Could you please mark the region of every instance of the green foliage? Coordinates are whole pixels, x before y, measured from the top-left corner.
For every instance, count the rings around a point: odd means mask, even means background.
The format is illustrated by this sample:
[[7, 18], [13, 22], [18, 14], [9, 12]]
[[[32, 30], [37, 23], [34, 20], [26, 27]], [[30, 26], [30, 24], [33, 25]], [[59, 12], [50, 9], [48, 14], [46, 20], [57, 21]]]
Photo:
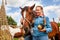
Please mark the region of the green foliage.
[[17, 25], [17, 24], [13, 19], [10, 15], [10, 18], [8, 15], [7, 17], [9, 26], [10, 25]]
[[58, 23], [59, 28], [60, 27], [60, 23]]
[[18, 38], [14, 38], [14, 40], [18, 40]]

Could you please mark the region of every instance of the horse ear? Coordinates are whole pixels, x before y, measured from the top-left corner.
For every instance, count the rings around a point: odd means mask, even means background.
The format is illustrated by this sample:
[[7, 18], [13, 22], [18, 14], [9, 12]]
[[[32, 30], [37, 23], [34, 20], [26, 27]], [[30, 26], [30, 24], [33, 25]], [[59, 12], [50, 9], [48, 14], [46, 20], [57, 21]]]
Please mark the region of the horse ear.
[[20, 7], [21, 11], [23, 8]]
[[31, 10], [35, 7], [35, 3], [32, 7], [31, 5]]

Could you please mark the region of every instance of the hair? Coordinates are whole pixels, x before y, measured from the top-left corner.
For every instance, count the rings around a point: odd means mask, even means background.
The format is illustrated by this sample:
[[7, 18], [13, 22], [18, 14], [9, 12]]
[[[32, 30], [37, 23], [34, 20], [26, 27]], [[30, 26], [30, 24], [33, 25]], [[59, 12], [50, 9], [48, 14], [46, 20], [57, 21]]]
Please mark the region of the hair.
[[41, 6], [36, 6], [36, 8], [38, 7], [42, 8], [40, 9], [43, 10], [43, 7]]
[[37, 7], [35, 8], [40, 7], [43, 13], [44, 16], [43, 7], [41, 6], [35, 6]]

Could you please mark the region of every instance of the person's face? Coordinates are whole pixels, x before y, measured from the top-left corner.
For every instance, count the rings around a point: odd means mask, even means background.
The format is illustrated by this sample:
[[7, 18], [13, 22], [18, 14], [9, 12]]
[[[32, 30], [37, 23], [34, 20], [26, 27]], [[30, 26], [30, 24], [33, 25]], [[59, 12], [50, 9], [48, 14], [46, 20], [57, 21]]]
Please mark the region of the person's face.
[[38, 16], [42, 15], [42, 11], [41, 7], [36, 7], [36, 8], [35, 12], [36, 10], [36, 16]]

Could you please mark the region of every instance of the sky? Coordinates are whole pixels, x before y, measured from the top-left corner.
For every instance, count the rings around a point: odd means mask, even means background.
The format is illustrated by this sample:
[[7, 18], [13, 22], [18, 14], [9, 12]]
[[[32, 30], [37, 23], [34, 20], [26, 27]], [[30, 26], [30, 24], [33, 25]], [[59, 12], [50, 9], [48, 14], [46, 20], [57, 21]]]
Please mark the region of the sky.
[[[5, 4], [6, 15], [10, 16], [16, 21], [18, 26], [20, 25], [20, 19], [22, 18], [21, 13], [21, 9], [18, 7], [22, 7], [23, 8], [25, 6], [32, 6], [34, 3], [36, 7], [37, 6], [39, 5], [42, 6], [44, 10], [43, 10], [45, 15], [48, 16], [50, 21], [52, 21], [52, 18], [54, 18], [56, 22], [59, 22], [60, 14], [60, 0], [6, 0], [7, 2], [6, 6]], [[2, 3], [2, 0], [0, 0], [0, 7]]]

